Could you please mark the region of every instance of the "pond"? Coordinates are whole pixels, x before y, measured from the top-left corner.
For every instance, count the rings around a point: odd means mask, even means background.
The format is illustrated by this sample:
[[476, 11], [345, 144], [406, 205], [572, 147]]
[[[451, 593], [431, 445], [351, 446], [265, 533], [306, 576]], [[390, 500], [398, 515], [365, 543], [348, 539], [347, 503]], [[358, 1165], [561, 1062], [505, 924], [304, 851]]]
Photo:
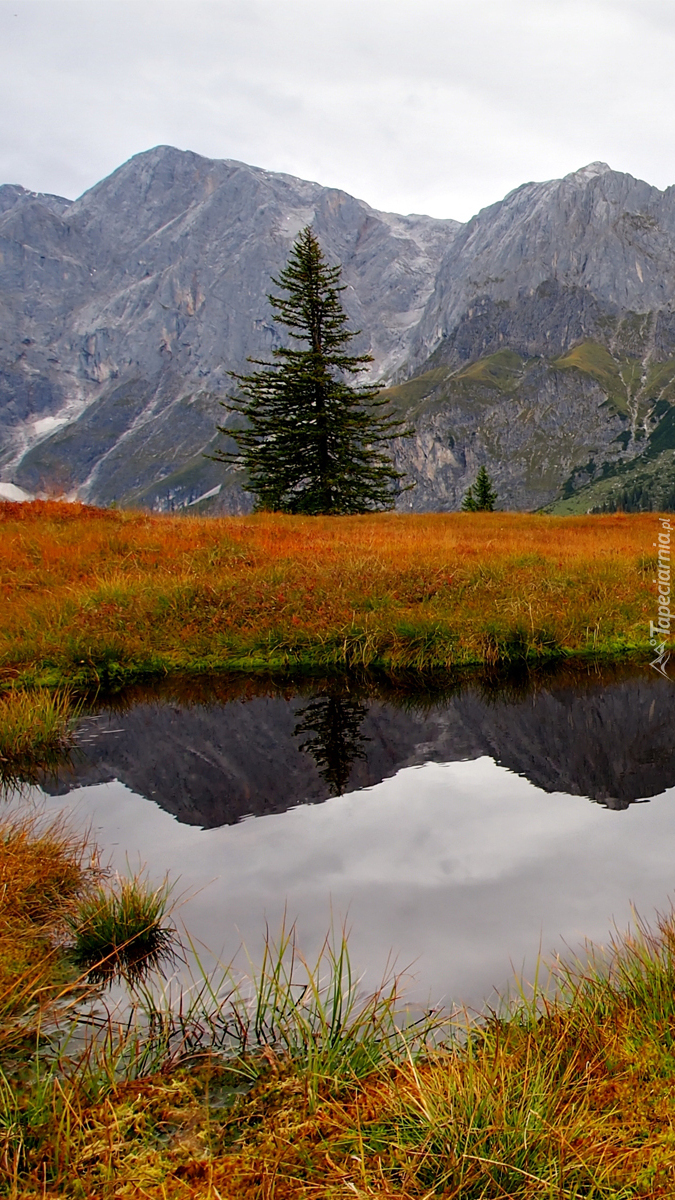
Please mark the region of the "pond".
[[646, 919], [668, 906], [675, 882], [675, 687], [647, 668], [605, 672], [590, 668], [575, 674], [528, 677], [503, 685], [487, 679], [445, 693], [343, 680], [281, 687], [271, 682], [205, 680], [193, 685], [180, 680], [114, 697], [81, 723], [73, 764], [29, 792], [50, 810], [66, 810], [76, 823], [89, 826], [106, 859], [120, 870], [145, 864], [153, 881], [170, 875], [180, 900], [176, 915], [205, 954], [230, 961], [243, 943], [255, 963], [265, 932], [296, 921], [300, 945], [311, 958], [330, 927], [349, 926], [351, 957], [367, 991], [376, 988], [388, 963], [408, 972], [407, 995], [412, 1001], [481, 1006], [507, 987], [515, 970], [532, 974], [538, 952], [577, 951], [587, 937], [606, 944], [614, 925], [625, 928], [635, 906]]

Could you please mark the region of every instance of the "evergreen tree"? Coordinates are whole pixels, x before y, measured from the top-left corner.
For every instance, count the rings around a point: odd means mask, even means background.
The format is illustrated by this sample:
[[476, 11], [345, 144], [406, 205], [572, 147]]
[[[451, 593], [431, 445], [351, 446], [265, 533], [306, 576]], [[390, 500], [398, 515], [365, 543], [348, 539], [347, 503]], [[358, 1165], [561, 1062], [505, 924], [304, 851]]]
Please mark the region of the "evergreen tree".
[[309, 733], [313, 735], [300, 745], [300, 749], [311, 754], [316, 763], [319, 773], [333, 795], [342, 795], [347, 788], [353, 763], [358, 759], [365, 759], [364, 743], [369, 740], [360, 733], [360, 728], [367, 713], [366, 705], [359, 701], [341, 693], [314, 697], [309, 704], [297, 712], [298, 721], [294, 730], [294, 737]]
[[478, 511], [494, 511], [494, 506], [497, 499], [497, 494], [493, 487], [492, 481], [484, 465], [479, 470], [474, 484], [469, 487], [462, 501], [461, 510], [473, 512]]
[[473, 485], [470, 485], [463, 498], [461, 506], [461, 511], [466, 512], [474, 512], [477, 510], [476, 501], [474, 494]]
[[387, 401], [379, 397], [380, 385], [358, 385], [351, 381], [373, 360], [371, 355], [349, 355], [347, 346], [357, 332], [346, 329], [348, 318], [341, 305], [340, 267], [329, 267], [309, 226], [297, 238], [286, 266], [272, 282], [287, 295], [269, 297], [276, 322], [285, 327], [296, 344], [273, 350], [274, 364], [248, 359], [261, 369], [249, 375], [232, 374], [238, 385], [240, 397], [230, 397], [223, 405], [245, 419], [244, 429], [217, 428], [237, 442], [238, 452], [217, 451], [212, 457], [218, 461], [244, 466], [249, 474], [245, 489], [256, 494], [258, 509], [310, 514], [354, 513], [393, 506], [402, 474], [394, 469], [385, 446], [393, 437], [405, 436], [400, 423], [381, 411]]

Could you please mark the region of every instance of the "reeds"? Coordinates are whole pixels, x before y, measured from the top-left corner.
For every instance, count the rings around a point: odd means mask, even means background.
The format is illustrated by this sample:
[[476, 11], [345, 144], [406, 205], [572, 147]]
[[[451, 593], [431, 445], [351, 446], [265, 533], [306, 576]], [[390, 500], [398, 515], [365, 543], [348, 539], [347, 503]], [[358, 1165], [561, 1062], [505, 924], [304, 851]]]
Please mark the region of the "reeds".
[[18, 783], [35, 781], [41, 771], [53, 769], [66, 760], [73, 745], [73, 731], [80, 709], [68, 690], [60, 689], [53, 691], [43, 688], [25, 691], [12, 688], [0, 694], [0, 789], [7, 790]]
[[142, 1042], [145, 1059], [174, 1063], [216, 1053], [226, 1062], [229, 1074], [249, 1084], [272, 1071], [287, 1070], [290, 1064], [303, 1078], [306, 1097], [311, 1108], [322, 1089], [340, 1086], [345, 1078], [356, 1080], [399, 1060], [402, 1055], [428, 1041], [439, 1020], [435, 1010], [414, 1021], [406, 1016], [399, 977], [389, 973], [373, 994], [364, 993], [359, 979], [353, 972], [345, 933], [327, 936], [312, 963], [300, 952], [294, 927], [282, 929], [276, 941], [267, 931], [260, 966], [242, 974], [231, 966], [210, 975], [203, 971], [195, 947], [191, 947], [199, 973], [175, 995], [174, 987], [137, 989], [139, 1023], [134, 1034], [134, 1055]]

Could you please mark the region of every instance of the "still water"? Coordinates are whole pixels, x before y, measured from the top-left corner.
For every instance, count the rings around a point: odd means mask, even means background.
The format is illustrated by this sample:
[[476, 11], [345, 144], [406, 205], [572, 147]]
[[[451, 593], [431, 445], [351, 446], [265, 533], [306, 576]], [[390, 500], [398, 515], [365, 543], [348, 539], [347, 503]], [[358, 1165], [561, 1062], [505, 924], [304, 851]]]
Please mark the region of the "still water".
[[377, 987], [388, 961], [409, 972], [407, 992], [411, 1000], [481, 1005], [507, 986], [515, 970], [531, 974], [537, 954], [578, 949], [586, 937], [602, 943], [631, 920], [631, 904], [648, 919], [675, 894], [675, 685], [646, 671], [539, 678], [502, 689], [480, 682], [445, 696], [335, 682], [296, 692], [267, 686], [206, 681], [196, 690], [175, 682], [160, 692], [138, 690], [115, 699], [81, 724], [74, 764], [32, 792], [51, 810], [64, 810], [90, 831], [115, 868], [146, 866], [152, 880], [175, 879], [179, 921], [208, 952], [229, 962], [243, 942], [255, 962], [267, 924], [274, 935], [284, 919], [297, 922], [300, 944], [311, 957], [330, 926], [348, 925], [352, 958], [366, 989]]

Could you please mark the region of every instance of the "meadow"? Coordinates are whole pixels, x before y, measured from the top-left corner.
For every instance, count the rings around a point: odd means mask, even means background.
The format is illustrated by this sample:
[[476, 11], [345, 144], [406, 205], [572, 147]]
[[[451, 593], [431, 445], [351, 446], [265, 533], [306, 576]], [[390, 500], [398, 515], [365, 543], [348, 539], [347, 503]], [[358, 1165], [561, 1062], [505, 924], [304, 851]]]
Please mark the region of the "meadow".
[[388, 672], [444, 672], [576, 656], [617, 656], [648, 650], [648, 621], [655, 616], [655, 514], [561, 517], [505, 513], [399, 515], [386, 513], [352, 517], [308, 518], [264, 514], [216, 519], [101, 510], [57, 502], [0, 505], [2, 624], [0, 631], [0, 678], [4, 684], [110, 686], [146, 676], [179, 671], [341, 671], [367, 668]]
[[[407, 1025], [395, 979], [372, 997], [361, 996], [344, 941], [328, 939], [318, 962], [306, 964], [290, 930], [279, 935], [255, 980], [196, 978], [187, 992], [162, 982], [162, 953], [170, 975], [181, 950], [161, 925], [170, 905], [170, 889], [109, 878], [86, 839], [6, 811], [0, 829], [0, 1196], [320, 1200], [347, 1196], [431, 1200], [490, 1200], [494, 1197], [618, 1200], [675, 1195], [675, 920], [671, 913], [579, 963], [556, 963], [552, 991], [529, 993], [499, 1014], [430, 1013]], [[648, 652], [648, 622], [655, 617], [656, 515], [556, 517], [497, 513], [306, 518], [266, 515], [212, 519], [102, 510], [56, 502], [0, 505], [0, 785], [10, 788], [69, 751], [79, 694], [160, 678], [179, 689], [216, 671], [233, 694], [253, 677], [381, 672], [393, 688], [458, 678], [463, 672], [628, 659]], [[148, 971], [133, 975], [139, 936], [152, 932]], [[110, 1007], [109, 982], [127, 993], [124, 1019]]]
[[[675, 1191], [675, 919], [661, 917], [653, 931], [641, 926], [579, 963], [554, 963], [556, 989], [525, 992], [507, 1009], [481, 1015], [431, 1013], [406, 1026], [395, 979], [372, 997], [361, 996], [343, 939], [328, 940], [318, 961], [306, 964], [290, 930], [268, 949], [268, 957], [247, 988], [230, 976], [195, 979], [187, 993], [129, 975], [125, 1010], [117, 1013], [99, 974], [83, 975], [72, 934], [84, 926], [90, 939], [92, 911], [110, 913], [129, 887], [142, 899], [142, 883], [109, 880], [93, 847], [63, 827], [5, 814], [0, 826], [0, 1193], [8, 1197], [73, 1197], [229, 1200], [335, 1200], [339, 1197], [464, 1200], [515, 1197], [525, 1200], [623, 1200], [672, 1196]], [[149, 894], [149, 921], [164, 913], [165, 890]]]

